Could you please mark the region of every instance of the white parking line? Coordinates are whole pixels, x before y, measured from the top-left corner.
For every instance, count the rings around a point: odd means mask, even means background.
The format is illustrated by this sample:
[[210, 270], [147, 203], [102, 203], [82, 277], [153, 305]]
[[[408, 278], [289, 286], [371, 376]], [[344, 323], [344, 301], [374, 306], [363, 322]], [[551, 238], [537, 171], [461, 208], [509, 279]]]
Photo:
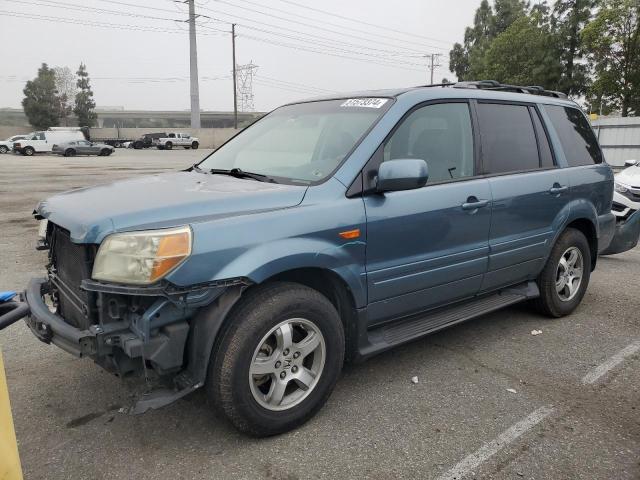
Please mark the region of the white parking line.
[[447, 472], [439, 477], [438, 480], [459, 480], [463, 478], [503, 448], [513, 442], [554, 412], [554, 408], [545, 406], [536, 410], [524, 419], [515, 424], [501, 434], [493, 440], [485, 444], [475, 452], [466, 457]]
[[640, 350], [640, 339], [624, 348], [601, 364], [595, 367], [583, 377], [582, 382], [585, 385], [594, 383], [611, 370], [624, 361], [625, 358], [636, 353]]

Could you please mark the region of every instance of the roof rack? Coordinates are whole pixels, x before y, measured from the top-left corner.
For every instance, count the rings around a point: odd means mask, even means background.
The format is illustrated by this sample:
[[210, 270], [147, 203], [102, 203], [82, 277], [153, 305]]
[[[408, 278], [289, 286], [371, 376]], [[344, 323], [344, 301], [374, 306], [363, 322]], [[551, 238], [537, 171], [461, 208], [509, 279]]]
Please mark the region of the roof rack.
[[503, 84], [494, 80], [483, 80], [479, 81], [467, 81], [459, 82], [450, 85], [454, 88], [471, 88], [488, 90], [503, 91], [519, 93], [524, 93], [536, 95], [548, 96], [557, 98], [568, 99], [567, 95], [563, 92], [548, 90], [541, 86], [517, 86], [515, 85]]

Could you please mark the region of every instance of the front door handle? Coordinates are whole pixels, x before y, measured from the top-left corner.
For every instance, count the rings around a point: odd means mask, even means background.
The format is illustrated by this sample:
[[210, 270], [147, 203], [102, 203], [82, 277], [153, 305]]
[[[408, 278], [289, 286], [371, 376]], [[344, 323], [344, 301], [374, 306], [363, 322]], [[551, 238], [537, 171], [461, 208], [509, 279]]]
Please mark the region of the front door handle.
[[558, 184], [554, 184], [554, 186], [548, 190], [550, 194], [555, 195], [563, 193], [567, 191], [568, 191], [569, 187], [567, 186], [561, 186]]
[[476, 210], [480, 208], [486, 207], [489, 203], [489, 200], [479, 200], [475, 197], [469, 197], [466, 202], [461, 205], [462, 209], [465, 210]]

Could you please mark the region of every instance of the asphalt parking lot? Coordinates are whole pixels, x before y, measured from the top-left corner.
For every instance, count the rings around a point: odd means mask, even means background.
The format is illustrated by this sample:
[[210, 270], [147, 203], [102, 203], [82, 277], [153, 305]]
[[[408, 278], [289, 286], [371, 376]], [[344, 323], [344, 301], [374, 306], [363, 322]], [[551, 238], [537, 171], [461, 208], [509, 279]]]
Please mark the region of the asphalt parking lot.
[[[455, 478], [502, 479], [640, 479], [640, 247], [619, 256], [601, 257], [582, 305], [573, 315], [556, 321], [544, 318], [522, 305], [485, 316], [383, 354], [361, 365], [348, 365], [327, 405], [308, 424], [289, 434], [261, 440], [247, 438], [213, 415], [200, 392], [163, 409], [133, 418], [118, 411], [131, 403], [132, 387], [88, 361], [77, 359], [57, 348], [40, 343], [21, 321], [0, 333], [22, 463], [26, 479], [64, 479], [196, 478], [219, 479], [394, 478], [451, 480]], [[21, 289], [31, 277], [44, 274], [46, 253], [34, 251], [37, 226], [30, 213], [38, 200], [61, 191], [131, 176], [184, 168], [203, 156], [207, 151], [117, 150], [112, 157], [0, 156], [0, 289]]]

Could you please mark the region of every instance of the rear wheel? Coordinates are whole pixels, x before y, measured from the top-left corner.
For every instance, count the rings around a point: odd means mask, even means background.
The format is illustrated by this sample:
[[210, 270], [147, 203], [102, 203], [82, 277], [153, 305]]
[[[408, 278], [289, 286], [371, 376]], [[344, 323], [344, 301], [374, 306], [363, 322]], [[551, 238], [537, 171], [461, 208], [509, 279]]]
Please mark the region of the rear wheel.
[[64, 156], [67, 157], [72, 157], [76, 155], [76, 151], [73, 149], [68, 149], [64, 152]]
[[243, 298], [231, 314], [229, 324], [211, 358], [206, 389], [209, 398], [239, 430], [257, 436], [268, 436], [288, 431], [300, 425], [312, 417], [327, 400], [338, 378], [344, 359], [344, 334], [339, 315], [333, 305], [320, 293], [302, 285], [281, 282], [257, 287]]
[[4, 145], [0, 145], [0, 154], [4, 154], [8, 152], [9, 151], [8, 147]]
[[35, 151], [32, 147], [25, 147], [23, 150], [23, 154], [27, 156], [31, 156], [34, 155]]
[[172, 142], [166, 142], [164, 148], [168, 150], [170, 150], [174, 147], [173, 146]]
[[193, 141], [191, 145], [191, 148], [194, 149], [194, 150], [199, 148], [199, 143], [197, 141]]
[[538, 279], [538, 284], [540, 291], [540, 296], [535, 302], [538, 309], [543, 313], [552, 317], [559, 317], [571, 314], [580, 303], [587, 289], [590, 277], [591, 267], [591, 253], [588, 241], [582, 232], [572, 228], [567, 228], [561, 235], [554, 246], [545, 266]]

